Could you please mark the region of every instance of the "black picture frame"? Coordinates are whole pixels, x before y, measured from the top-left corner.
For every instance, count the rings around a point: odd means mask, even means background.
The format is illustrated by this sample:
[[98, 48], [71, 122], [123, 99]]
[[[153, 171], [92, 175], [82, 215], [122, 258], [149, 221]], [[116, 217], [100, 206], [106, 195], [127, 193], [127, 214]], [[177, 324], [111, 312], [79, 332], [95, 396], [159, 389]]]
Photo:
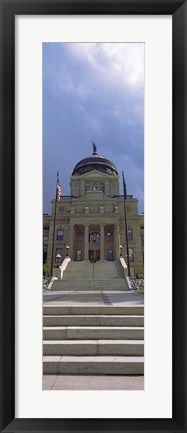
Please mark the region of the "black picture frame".
[[[0, 431], [7, 432], [40, 432], [93, 431], [158, 432], [174, 432], [181, 433], [187, 431], [187, 371], [186, 310], [187, 306], [186, 297], [186, 276], [185, 263], [187, 263], [186, 244], [187, 240], [186, 236], [187, 218], [186, 208], [187, 202], [186, 190], [187, 156], [186, 148], [187, 138], [187, 13], [187, 2], [183, 0], [136, 0], [106, 1], [20, 0], [0, 0], [0, 23], [1, 35], [0, 39], [1, 97], [1, 112], [0, 183], [1, 202], [0, 211], [0, 335], [1, 339], [0, 358], [0, 393], [1, 397], [0, 414]], [[172, 15], [173, 71], [173, 147], [172, 151], [173, 165], [173, 194], [172, 198], [173, 224], [173, 267], [173, 380], [172, 384], [173, 390], [172, 402], [173, 406], [173, 415], [171, 419], [37, 419], [15, 419], [15, 287], [15, 193], [14, 189], [15, 177], [15, 110], [14, 106], [15, 96], [14, 62], [15, 58], [15, 15], [63, 15], [66, 14], [88, 15], [92, 14], [131, 15]]]

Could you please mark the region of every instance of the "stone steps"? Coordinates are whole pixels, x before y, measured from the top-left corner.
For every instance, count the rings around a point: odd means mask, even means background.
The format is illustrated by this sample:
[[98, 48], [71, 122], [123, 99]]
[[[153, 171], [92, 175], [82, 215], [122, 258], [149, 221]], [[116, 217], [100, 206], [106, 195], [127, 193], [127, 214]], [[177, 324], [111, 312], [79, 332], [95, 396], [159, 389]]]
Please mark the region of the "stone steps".
[[[43, 311], [44, 316], [43, 321], [44, 326], [43, 329], [43, 370], [44, 374], [57, 375], [132, 375], [142, 375], [144, 371], [144, 306], [131, 304], [119, 305], [98, 305], [84, 304], [90, 298], [84, 290], [82, 294], [76, 295], [72, 292], [72, 298], [77, 305], [71, 305], [71, 295], [67, 291], [69, 305], [64, 306], [63, 299], [66, 299], [66, 294], [61, 296], [61, 305], [56, 300], [56, 305], [44, 304]], [[118, 298], [118, 292], [113, 292], [115, 295], [116, 302]]]
[[97, 287], [90, 286], [82, 287], [82, 285], [71, 286], [67, 287], [66, 285], [58, 286], [58, 288], [55, 284], [54, 286], [51, 290], [51, 292], [56, 291], [61, 291], [65, 292], [66, 291], [70, 292], [74, 291], [78, 292], [82, 291], [86, 292], [90, 292], [94, 290], [97, 291], [108, 291], [113, 292], [114, 290], [117, 291], [128, 291], [128, 290], [125, 286], [119, 287], [114, 287], [116, 286], [110, 287], [107, 286], [103, 288], [102, 285], [98, 285]]
[[141, 356], [137, 357], [123, 356], [82, 356], [43, 356], [43, 370], [44, 374], [55, 374], [64, 375], [69, 374], [100, 375], [125, 375], [138, 374], [144, 374], [144, 358]]
[[82, 261], [78, 262], [74, 261], [70, 261], [66, 269], [63, 274], [63, 280], [55, 280], [52, 286], [51, 290], [54, 291], [75, 290], [79, 291], [100, 290], [123, 290], [129, 290], [128, 285], [119, 261], [113, 261], [109, 262], [105, 261], [100, 261], [94, 264], [90, 263], [90, 261]]
[[99, 327], [106, 326], [121, 326], [140, 327], [144, 326], [144, 317], [137, 315], [138, 316], [132, 315], [128, 316], [120, 315], [93, 315], [88, 315], [47, 315], [43, 317], [43, 326], [45, 327], [50, 326], [48, 327], [57, 326], [101, 326]]
[[63, 279], [64, 282], [70, 282], [74, 281], [74, 280], [83, 282], [83, 281], [87, 282], [88, 281], [96, 281], [101, 280], [102, 282], [107, 281], [125, 280], [124, 279], [124, 277], [119, 278], [121, 277], [119, 275], [113, 276], [115, 275], [111, 275], [108, 273], [103, 273], [95, 275], [91, 274], [92, 275], [85, 275], [85, 276], [81, 273], [79, 274], [77, 273], [69, 275], [69, 278], [65, 277]]
[[72, 306], [52, 305], [54, 306], [48, 305], [44, 305], [43, 310], [43, 314], [46, 315], [144, 315], [144, 305], [120, 306], [85, 306], [81, 305], [77, 306]]
[[79, 341], [71, 340], [45, 340], [43, 346], [43, 355], [71, 355], [80, 356], [85, 355], [89, 356], [106, 355], [112, 355], [119, 356], [123, 355], [130, 356], [144, 356], [144, 345], [143, 340], [77, 340]]
[[88, 261], [80, 261], [82, 262], [70, 261], [63, 275], [63, 280], [65, 281], [82, 280], [96, 279], [97, 280], [101, 279], [102, 281], [106, 279], [108, 280], [113, 279], [124, 279], [124, 274], [119, 261], [113, 261], [109, 262], [105, 261], [100, 261], [93, 264]]
[[[66, 281], [67, 280], [55, 280], [55, 284], [61, 286], [59, 285], [63, 284], [67, 286], [74, 285], [76, 286], [77, 284], [86, 286], [88, 284], [96, 285], [101, 284], [105, 286], [112, 286], [113, 284], [118, 285], [120, 286], [121, 284], [126, 282], [126, 280], [124, 279], [115, 278], [113, 279], [109, 279], [105, 277], [98, 279], [90, 279], [86, 280], [82, 279], [83, 280], [74, 279]], [[75, 276], [74, 278], [76, 278]]]
[[132, 340], [133, 339], [140, 340], [144, 338], [144, 331], [142, 327], [106, 327], [108, 326], [102, 327], [98, 326], [94, 327], [86, 326], [59, 326], [45, 327], [44, 325], [43, 332], [43, 336], [44, 340], [64, 340], [69, 339], [67, 340], [96, 339], [123, 339], [127, 340], [128, 339]]
[[129, 290], [125, 279], [121, 279], [101, 280], [78, 280], [76, 277], [75, 279], [71, 281], [61, 280], [55, 280], [52, 286], [52, 291], [76, 290], [79, 291], [97, 290], [101, 291], [107, 290], [111, 291], [120, 290]]
[[93, 265], [88, 261], [82, 261], [78, 262], [74, 261], [70, 261], [63, 275], [63, 280], [66, 281], [77, 279], [79, 280], [86, 279], [90, 279], [92, 278], [93, 270]]

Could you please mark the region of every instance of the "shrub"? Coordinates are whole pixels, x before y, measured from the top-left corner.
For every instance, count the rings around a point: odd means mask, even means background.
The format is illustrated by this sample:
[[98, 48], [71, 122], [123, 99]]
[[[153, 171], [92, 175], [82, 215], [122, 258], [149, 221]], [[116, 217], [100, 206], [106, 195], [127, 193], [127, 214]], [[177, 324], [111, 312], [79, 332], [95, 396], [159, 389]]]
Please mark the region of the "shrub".
[[144, 265], [142, 263], [138, 263], [134, 265], [134, 270], [136, 277], [136, 278], [140, 279], [144, 279]]
[[43, 266], [43, 274], [44, 276], [48, 276], [50, 271], [50, 267], [48, 263], [46, 261]]

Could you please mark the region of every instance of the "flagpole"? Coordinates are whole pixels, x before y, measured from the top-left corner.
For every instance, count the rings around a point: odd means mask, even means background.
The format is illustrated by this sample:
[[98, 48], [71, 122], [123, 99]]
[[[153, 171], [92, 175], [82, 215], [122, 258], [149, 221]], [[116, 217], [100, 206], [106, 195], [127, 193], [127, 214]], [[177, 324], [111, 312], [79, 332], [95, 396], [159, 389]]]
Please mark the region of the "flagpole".
[[57, 172], [56, 189], [55, 205], [54, 216], [53, 234], [52, 249], [51, 267], [51, 278], [53, 275], [53, 267], [54, 251], [55, 234], [56, 222], [56, 217], [57, 201], [57, 187], [59, 183], [59, 172]]
[[126, 184], [124, 176], [124, 172], [122, 170], [123, 184], [124, 201], [124, 208], [125, 224], [126, 243], [126, 253], [127, 259], [128, 275], [130, 278], [130, 267], [129, 256], [129, 252], [128, 235], [127, 218], [126, 205], [127, 193]]

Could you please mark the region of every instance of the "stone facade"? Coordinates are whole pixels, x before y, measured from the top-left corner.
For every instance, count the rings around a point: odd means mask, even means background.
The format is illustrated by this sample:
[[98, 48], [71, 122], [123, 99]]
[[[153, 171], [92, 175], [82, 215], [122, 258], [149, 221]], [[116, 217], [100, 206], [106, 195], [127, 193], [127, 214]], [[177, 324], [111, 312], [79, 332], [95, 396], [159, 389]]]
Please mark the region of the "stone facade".
[[[70, 180], [71, 196], [61, 196], [60, 201], [56, 203], [56, 216], [54, 250], [54, 258], [53, 262], [54, 266], [58, 265], [56, 257], [60, 253], [62, 263], [67, 253], [67, 246], [69, 247], [68, 254], [72, 260], [89, 260], [93, 261], [104, 260], [117, 260], [122, 255], [126, 262], [126, 255], [127, 251], [125, 229], [124, 206], [124, 197], [119, 194], [119, 184], [120, 180], [117, 171], [111, 174], [109, 169], [104, 170], [102, 165], [100, 171], [91, 166], [87, 173], [81, 172], [77, 174], [74, 170]], [[130, 265], [132, 269], [135, 263], [143, 263], [144, 245], [144, 216], [138, 214], [138, 201], [132, 196], [127, 196], [126, 203]], [[54, 224], [55, 200], [52, 200], [52, 206], [51, 215], [44, 214], [43, 220], [44, 260], [51, 264]]]

